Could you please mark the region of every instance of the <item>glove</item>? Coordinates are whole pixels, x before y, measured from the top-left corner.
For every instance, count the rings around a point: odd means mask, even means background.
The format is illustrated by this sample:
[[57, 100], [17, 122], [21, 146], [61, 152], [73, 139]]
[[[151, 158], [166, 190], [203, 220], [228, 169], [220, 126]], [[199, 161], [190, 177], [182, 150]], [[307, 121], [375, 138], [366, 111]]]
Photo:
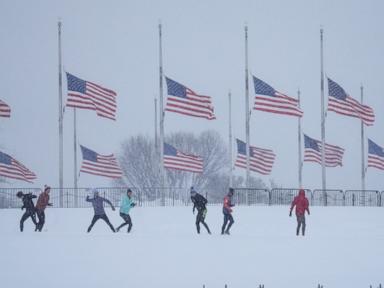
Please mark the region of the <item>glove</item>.
[[112, 207], [112, 210], [115, 211], [115, 207]]
[[131, 203], [130, 207], [131, 206], [132, 207], [136, 206], [136, 203]]
[[292, 214], [292, 211], [290, 211], [289, 215], [291, 218]]
[[52, 203], [48, 203], [47, 206], [53, 206], [53, 204]]
[[23, 208], [25, 207], [21, 207], [21, 210], [25, 209]]
[[195, 214], [195, 206], [193, 209], [193, 214]]
[[308, 215], [310, 215], [310, 212], [308, 210]]

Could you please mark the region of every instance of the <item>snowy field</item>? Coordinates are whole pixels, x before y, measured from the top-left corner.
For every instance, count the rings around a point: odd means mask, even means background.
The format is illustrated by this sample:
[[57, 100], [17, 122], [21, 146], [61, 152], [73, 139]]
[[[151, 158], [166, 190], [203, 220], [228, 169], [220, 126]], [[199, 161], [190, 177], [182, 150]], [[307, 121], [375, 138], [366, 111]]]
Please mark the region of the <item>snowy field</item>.
[[[321, 284], [328, 288], [368, 288], [371, 283], [375, 288], [380, 283], [384, 284], [384, 208], [311, 207], [311, 215], [307, 217], [307, 233], [305, 237], [295, 235], [295, 217], [288, 217], [289, 207], [235, 207], [234, 213], [235, 223], [229, 236], [219, 235], [222, 219], [221, 207], [209, 207], [206, 220], [214, 234], [208, 236], [203, 226], [201, 235], [196, 235], [192, 207], [133, 208], [131, 214], [134, 226], [130, 235], [123, 231], [113, 234], [101, 220], [94, 227], [90, 234], [85, 233], [93, 215], [93, 209], [46, 209], [47, 222], [42, 233], [34, 232], [32, 222], [27, 220], [24, 233], [18, 231], [18, 222], [23, 212], [18, 209], [0, 210], [0, 249], [0, 278], [1, 287], [51, 287], [115, 287], [202, 288], [204, 283], [206, 288], [223, 288], [226, 283], [229, 288], [254, 288], [261, 284], [268, 288], [299, 287], [314, 288]], [[107, 212], [113, 225], [117, 227], [122, 221], [118, 214], [108, 208]]]

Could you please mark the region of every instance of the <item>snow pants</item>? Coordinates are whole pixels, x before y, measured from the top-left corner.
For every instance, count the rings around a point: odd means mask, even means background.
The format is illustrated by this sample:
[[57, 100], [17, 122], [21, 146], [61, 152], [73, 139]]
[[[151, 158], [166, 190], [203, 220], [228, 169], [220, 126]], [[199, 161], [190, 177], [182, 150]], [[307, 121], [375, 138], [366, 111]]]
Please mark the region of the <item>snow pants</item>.
[[198, 213], [196, 217], [196, 223], [197, 233], [200, 233], [200, 223], [202, 223], [206, 229], [209, 234], [211, 234], [210, 230], [208, 226], [205, 221], [206, 214], [207, 212], [207, 208], [198, 210]]
[[97, 221], [100, 219], [104, 220], [106, 222], [113, 232], [115, 232], [115, 230], [111, 223], [110, 222], [106, 214], [101, 214], [103, 215], [94, 215], [94, 216], [90, 225], [88, 228], [87, 232], [90, 232], [92, 228], [96, 222]]
[[35, 214], [35, 211], [30, 209], [27, 209], [23, 215], [20, 221], [20, 231], [23, 232], [24, 223], [30, 216], [32, 221], [36, 226], [37, 224], [36, 218]]
[[129, 214], [121, 213], [120, 214], [120, 215], [123, 219], [124, 221], [120, 226], [116, 228], [116, 231], [119, 231], [123, 226], [128, 225], [128, 229], [127, 232], [129, 233], [131, 231], [132, 227], [132, 223], [131, 218]]
[[36, 226], [35, 232], [36, 231], [37, 231], [41, 232], [43, 227], [45, 223], [45, 214], [44, 210], [37, 210], [36, 213], [39, 221], [37, 225]]
[[[222, 228], [222, 234], [226, 233], [229, 234], [229, 231], [234, 222], [234, 220], [231, 214], [229, 213], [224, 213], [224, 222]], [[228, 221], [229, 223], [227, 227], [227, 225]]]
[[304, 237], [305, 233], [306, 224], [305, 221], [305, 216], [304, 214], [302, 215], [296, 215], [297, 219], [297, 224], [296, 235], [299, 235], [300, 229], [301, 227], [302, 229], [302, 234]]

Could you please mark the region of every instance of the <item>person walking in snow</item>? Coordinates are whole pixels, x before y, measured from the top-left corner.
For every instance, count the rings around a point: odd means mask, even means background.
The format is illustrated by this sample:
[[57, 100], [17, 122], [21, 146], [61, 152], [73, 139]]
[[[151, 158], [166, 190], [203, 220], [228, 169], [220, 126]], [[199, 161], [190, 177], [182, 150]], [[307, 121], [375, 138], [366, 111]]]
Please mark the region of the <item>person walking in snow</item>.
[[93, 189], [93, 198], [88, 197], [87, 195], [86, 200], [87, 202], [91, 202], [94, 210], [94, 216], [90, 225], [88, 228], [87, 232], [89, 233], [94, 225], [99, 219], [103, 219], [106, 222], [113, 232], [115, 232], [115, 230], [108, 218], [104, 209], [104, 205], [103, 204], [104, 202], [108, 203], [111, 207], [114, 212], [115, 208], [111, 202], [109, 200], [99, 196], [99, 192], [95, 189]]
[[122, 197], [120, 207], [120, 215], [123, 219], [124, 221], [120, 226], [116, 228], [117, 233], [123, 226], [128, 225], [127, 233], [128, 232], [129, 233], [131, 231], [132, 227], [132, 223], [131, 218], [129, 214], [130, 209], [136, 205], [133, 201], [132, 196], [132, 190], [128, 188], [126, 193], [122, 195]]
[[308, 215], [310, 215], [309, 206], [309, 202], [305, 195], [305, 193], [304, 189], [300, 189], [299, 191], [299, 195], [294, 198], [291, 205], [289, 216], [292, 216], [292, 211], [295, 206], [296, 206], [296, 210], [295, 211], [297, 219], [297, 222], [296, 235], [299, 235], [300, 229], [301, 226], [302, 230], [302, 234], [304, 237], [305, 233], [306, 224], [305, 219], [305, 211], [307, 211]]
[[200, 234], [200, 223], [202, 223], [206, 229], [209, 234], [211, 234], [210, 230], [208, 226], [205, 221], [205, 219], [207, 212], [206, 203], [207, 205], [207, 199], [203, 196], [201, 194], [197, 193], [193, 186], [190, 188], [191, 200], [193, 204], [193, 213], [194, 215], [195, 211], [196, 208], [198, 212], [196, 218], [196, 222], [197, 233]]
[[26, 220], [30, 217], [33, 223], [37, 226], [37, 223], [35, 213], [35, 207], [32, 199], [37, 198], [37, 196], [32, 194], [32, 193], [25, 194], [21, 191], [18, 191], [16, 195], [16, 196], [22, 200], [23, 204], [24, 205], [20, 208], [23, 209], [21, 210], [26, 209], [20, 221], [20, 231], [23, 232], [24, 224], [25, 220]]
[[[230, 233], [229, 234], [230, 229], [234, 222], [234, 220], [232, 214], [232, 206], [233, 208], [234, 204], [232, 204], [232, 197], [234, 193], [234, 189], [233, 188], [229, 188], [229, 192], [227, 194], [224, 198], [223, 206], [224, 222], [222, 226], [222, 230], [221, 233], [222, 235], [225, 234], [229, 235]], [[227, 227], [227, 225], [228, 221], [229, 223]]]
[[45, 208], [48, 206], [52, 206], [52, 205], [49, 201], [50, 195], [49, 197], [50, 189], [52, 189], [48, 186], [46, 185], [44, 186], [44, 190], [39, 196], [36, 205], [36, 213], [39, 221], [36, 227], [35, 231], [37, 231], [41, 232], [45, 222]]

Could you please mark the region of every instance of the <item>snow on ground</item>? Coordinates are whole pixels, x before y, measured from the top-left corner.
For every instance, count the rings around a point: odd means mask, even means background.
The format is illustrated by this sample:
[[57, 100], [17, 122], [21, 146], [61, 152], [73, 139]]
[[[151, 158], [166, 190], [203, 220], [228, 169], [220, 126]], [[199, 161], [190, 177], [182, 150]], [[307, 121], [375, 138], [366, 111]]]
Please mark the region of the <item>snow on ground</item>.
[[[51, 208], [46, 210], [47, 221], [43, 233], [34, 232], [31, 221], [27, 220], [23, 234], [18, 231], [18, 224], [23, 211], [16, 209], [0, 209], [0, 285], [5, 288], [20, 287], [85, 287], [117, 287], [202, 288], [204, 283], [206, 288], [223, 288], [226, 283], [229, 288], [254, 288], [261, 284], [268, 288], [293, 287], [314, 288], [321, 284], [328, 288], [363, 288], [384, 283], [384, 208], [329, 207], [311, 207], [311, 215], [307, 217], [307, 233], [305, 237], [295, 235], [295, 217], [288, 217], [289, 207], [235, 207], [234, 215], [235, 223], [229, 236], [219, 235], [222, 219], [221, 206], [209, 207], [206, 220], [214, 235], [208, 235], [203, 226], [201, 235], [196, 234], [191, 206], [185, 207], [164, 207], [146, 208], [136, 207], [130, 211], [134, 226], [130, 235], [123, 231], [113, 234], [101, 220], [96, 224], [90, 234], [85, 233], [93, 215], [93, 209], [59, 209]], [[117, 213], [107, 209], [111, 222], [116, 226], [123, 222]]]

